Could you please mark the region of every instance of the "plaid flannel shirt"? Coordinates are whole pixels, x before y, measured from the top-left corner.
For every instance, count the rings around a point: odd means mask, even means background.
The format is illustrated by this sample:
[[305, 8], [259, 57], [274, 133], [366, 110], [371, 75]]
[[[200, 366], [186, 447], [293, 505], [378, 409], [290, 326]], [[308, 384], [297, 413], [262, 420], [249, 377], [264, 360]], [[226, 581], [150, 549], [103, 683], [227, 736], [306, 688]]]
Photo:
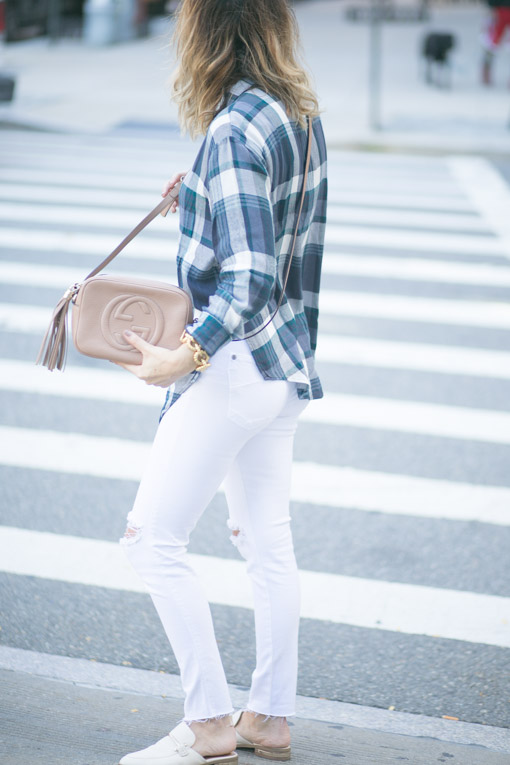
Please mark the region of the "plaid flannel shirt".
[[[180, 190], [180, 235], [177, 262], [179, 284], [190, 294], [195, 310], [195, 322], [187, 329], [210, 356], [228, 341], [243, 338], [264, 325], [275, 311], [281, 292], [296, 222], [304, 171], [308, 132], [288, 118], [281, 102], [246, 81], [239, 81], [231, 91], [229, 103], [213, 119], [192, 168], [185, 177]], [[296, 382], [299, 398], [318, 398], [323, 395], [314, 360], [317, 337], [319, 291], [326, 216], [327, 187], [326, 172], [326, 148], [320, 118], [313, 119], [312, 151], [306, 192], [291, 269], [281, 306], [271, 322], [260, 333], [246, 339], [257, 365], [264, 379]], [[170, 386], [163, 414], [201, 373], [193, 372]]]

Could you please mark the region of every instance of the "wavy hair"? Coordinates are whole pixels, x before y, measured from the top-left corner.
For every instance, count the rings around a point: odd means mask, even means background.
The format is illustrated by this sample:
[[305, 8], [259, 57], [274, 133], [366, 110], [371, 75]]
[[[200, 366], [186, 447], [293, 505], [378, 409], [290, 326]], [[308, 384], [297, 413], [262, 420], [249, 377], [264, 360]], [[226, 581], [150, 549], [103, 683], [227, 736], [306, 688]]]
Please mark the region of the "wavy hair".
[[173, 82], [173, 97], [178, 105], [181, 126], [193, 136], [205, 133], [216, 113], [226, 105], [231, 87], [241, 79], [247, 79], [283, 103], [289, 118], [305, 126], [306, 118], [319, 114], [317, 98], [311, 86], [306, 72], [298, 60], [299, 34], [296, 19], [287, 0], [181, 0], [178, 10], [174, 38], [178, 61], [178, 66]]

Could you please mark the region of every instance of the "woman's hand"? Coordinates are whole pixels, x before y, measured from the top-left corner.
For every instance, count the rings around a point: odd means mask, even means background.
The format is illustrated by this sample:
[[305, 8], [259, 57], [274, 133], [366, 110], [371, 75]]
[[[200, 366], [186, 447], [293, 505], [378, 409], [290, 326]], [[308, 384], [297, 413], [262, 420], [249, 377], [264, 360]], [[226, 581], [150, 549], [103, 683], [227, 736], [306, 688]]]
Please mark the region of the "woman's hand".
[[[162, 197], [166, 197], [175, 186], [180, 182], [181, 182], [186, 174], [186, 171], [177, 173], [170, 178], [165, 184], [162, 191]], [[169, 208], [170, 212], [175, 213], [178, 207], [178, 197]], [[165, 213], [165, 216], [168, 211], [168, 209]]]
[[119, 362], [116, 363], [149, 385], [166, 388], [178, 379], [196, 369], [193, 352], [185, 345], [181, 345], [178, 349], [172, 350], [161, 348], [148, 343], [135, 333], [128, 331], [124, 331], [123, 336], [127, 342], [142, 353], [143, 360], [141, 365], [128, 364]]

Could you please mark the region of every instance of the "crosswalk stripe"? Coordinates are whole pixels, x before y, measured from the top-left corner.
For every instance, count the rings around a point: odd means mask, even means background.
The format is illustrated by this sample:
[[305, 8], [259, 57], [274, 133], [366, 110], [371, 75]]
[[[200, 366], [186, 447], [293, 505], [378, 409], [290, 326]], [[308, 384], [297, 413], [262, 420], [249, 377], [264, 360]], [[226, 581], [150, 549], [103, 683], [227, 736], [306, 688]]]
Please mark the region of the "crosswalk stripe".
[[437, 437], [479, 441], [490, 443], [510, 444], [510, 412], [449, 406], [420, 402], [352, 395], [328, 393], [326, 397], [315, 402], [302, 413], [301, 418], [308, 422], [380, 430], [384, 430]]
[[[119, 233], [99, 234], [84, 233], [77, 230], [63, 231], [52, 231], [44, 229], [33, 230], [25, 230], [7, 226], [0, 229], [0, 247], [21, 250], [30, 250], [39, 252], [44, 255], [59, 252], [71, 254], [81, 254], [104, 258], [119, 242]], [[135, 238], [122, 252], [122, 258], [140, 258], [166, 261], [173, 266], [177, 250], [177, 229], [170, 224], [165, 238], [143, 236]]]
[[[404, 249], [440, 250], [488, 254], [501, 254], [501, 247], [497, 239], [487, 236], [465, 235], [448, 233], [448, 228], [454, 228], [454, 220], [436, 222], [436, 226], [446, 229], [444, 233], [412, 232], [399, 230], [407, 223], [404, 214], [401, 222], [384, 213], [380, 215], [363, 211], [363, 215], [357, 215], [351, 210], [330, 214], [326, 231], [326, 243], [338, 245], [367, 244]], [[119, 206], [113, 209], [105, 209], [87, 205], [33, 206], [30, 212], [31, 224], [62, 225], [93, 228], [117, 228], [126, 233], [159, 201], [155, 194], [152, 201], [146, 208], [125, 210]], [[25, 223], [27, 215], [25, 206], [14, 203], [0, 202], [0, 221]], [[170, 216], [165, 219], [158, 217], [151, 225], [151, 231], [166, 235], [171, 231], [174, 236], [178, 235], [178, 216]], [[378, 223], [387, 217], [389, 226], [383, 228], [342, 225], [348, 221], [363, 222], [363, 217], [368, 224], [372, 219]], [[426, 214], [408, 214], [409, 225], [426, 225]], [[471, 223], [468, 227], [476, 231], [484, 227], [477, 224], [477, 228]], [[439, 217], [428, 214], [434, 220]], [[24, 231], [20, 231], [20, 236], [24, 237]]]
[[[89, 188], [81, 186], [57, 186], [39, 182], [37, 186], [38, 199], [44, 203], [45, 209], [50, 204], [66, 206], [71, 205], [97, 206], [103, 208], [127, 209], [132, 208], [147, 211], [155, 206], [155, 200], [157, 196], [157, 190], [155, 186], [151, 192], [143, 192], [138, 188], [126, 192], [124, 185], [114, 193], [109, 189], [97, 188]], [[4, 182], [0, 182], [0, 200], [26, 202], [26, 185], [22, 183], [7, 183], [2, 171]]]
[[503, 526], [510, 526], [510, 488], [486, 486], [370, 471], [359, 470], [347, 467], [340, 468], [306, 462], [297, 462], [293, 471], [292, 488], [292, 500], [298, 502], [368, 511], [375, 511], [388, 514], [462, 521], [475, 521]]
[[510, 328], [510, 303], [490, 301], [451, 300], [400, 295], [333, 290], [324, 289], [319, 296], [321, 313], [344, 316], [368, 317], [407, 321], [414, 321], [437, 324], [488, 327], [504, 329]]
[[[422, 402], [333, 393], [328, 393], [325, 398], [316, 401], [303, 412], [302, 419], [311, 423], [410, 433], [411, 434], [503, 444], [510, 444], [510, 412], [458, 407]], [[116, 397], [117, 373], [101, 372], [88, 376], [88, 396], [84, 390], [84, 379], [80, 375], [68, 376], [66, 386], [54, 387], [62, 395], [98, 399]], [[125, 387], [122, 400], [143, 405], [149, 403], [145, 387], [140, 382], [139, 391]], [[39, 375], [39, 385], [50, 388], [50, 383], [44, 383]], [[33, 374], [34, 384], [37, 379], [35, 369]], [[105, 394], [106, 390], [111, 390], [111, 396]]]
[[323, 272], [329, 274], [363, 276], [361, 277], [447, 283], [482, 285], [500, 287], [510, 286], [510, 267], [506, 265], [498, 266], [488, 264], [455, 262], [407, 257], [394, 258], [383, 256], [367, 256], [345, 253], [338, 255], [326, 253], [323, 262]]
[[[505, 254], [505, 247], [496, 237], [456, 234], [404, 231], [388, 228], [347, 226], [333, 224], [327, 225], [325, 239], [326, 247], [368, 246], [388, 249], [450, 252], [484, 256]], [[31, 215], [34, 223], [63, 224], [113, 228], [117, 227], [127, 233], [136, 223], [132, 211], [128, 212], [64, 207], [49, 210], [35, 207]], [[82, 233], [78, 228], [63, 232], [59, 230], [23, 231], [7, 226], [0, 231], [0, 244], [6, 247], [28, 248], [46, 250], [74, 248], [78, 244], [74, 240], [79, 237], [79, 252], [87, 252], [86, 242], [97, 240], [97, 236]], [[26, 210], [16, 205], [9, 206], [2, 203], [0, 207], [0, 218], [9, 222], [26, 220]], [[153, 223], [153, 230], [164, 231], [168, 237], [178, 235], [178, 221], [176, 215]], [[171, 243], [161, 241], [159, 246], [164, 245], [169, 257]], [[109, 236], [110, 250], [113, 245]]]
[[401, 231], [396, 229], [377, 227], [337, 226], [333, 225], [326, 226], [325, 241], [325, 246], [369, 246], [379, 248], [415, 251], [440, 252], [477, 255], [483, 256], [494, 255], [505, 256], [506, 252], [504, 244], [497, 237], [428, 232]]
[[[31, 223], [38, 223], [81, 227], [108, 228], [117, 228], [126, 234], [160, 201], [155, 194], [150, 205], [137, 211], [130, 210], [124, 211], [120, 205], [113, 209], [106, 209], [82, 205], [74, 206], [70, 205], [54, 206], [45, 205], [33, 207], [30, 212]], [[0, 221], [25, 223], [27, 218], [26, 207], [13, 203], [0, 202]], [[178, 236], [178, 219], [176, 215], [170, 215], [165, 218], [158, 216], [151, 224], [150, 232], [158, 232], [162, 235], [167, 234], [170, 229], [174, 236]]]
[[[445, 325], [483, 327], [510, 329], [510, 304], [499, 302], [433, 299], [341, 291], [322, 290], [320, 300], [321, 313], [339, 316], [354, 316], [372, 318], [381, 318], [399, 321], [411, 321]], [[0, 328], [9, 331], [36, 332], [45, 331], [51, 315], [51, 308], [18, 304], [0, 303]]]
[[[22, 158], [27, 152], [38, 155], [44, 152], [60, 156], [65, 149], [75, 157], [77, 153], [90, 157], [117, 158], [125, 165], [126, 158], [136, 161], [139, 156], [161, 162], [163, 152], [169, 155], [188, 153], [194, 157], [200, 146], [200, 140], [195, 141], [174, 135], [171, 142], [165, 137], [150, 134], [126, 135], [105, 135], [88, 137], [66, 134], [64, 143], [62, 136], [48, 133], [25, 133], [12, 131], [2, 131], [8, 141], [11, 155], [17, 153]], [[333, 171], [343, 168], [351, 174], [353, 170], [357, 175], [380, 175], [387, 179], [395, 178], [413, 181], [414, 188], [418, 185], [416, 174], [426, 181], [434, 181], [439, 184], [446, 178], [451, 184], [453, 180], [448, 161], [444, 157], [423, 156], [416, 154], [395, 155], [391, 154], [364, 153], [336, 150], [329, 152], [328, 162], [329, 168]], [[132, 156], [134, 149], [138, 149], [138, 156]], [[332, 179], [338, 177], [335, 172], [331, 172]]]
[[[10, 155], [22, 158], [29, 153], [38, 156], [44, 152], [48, 155], [63, 156], [66, 151], [74, 159], [85, 157], [94, 159], [98, 157], [126, 164], [126, 159], [136, 162], [148, 160], [160, 162], [169, 156], [186, 154], [195, 157], [201, 142], [173, 135], [170, 143], [167, 138], [155, 135], [113, 136], [104, 135], [87, 138], [67, 134], [64, 142], [61, 136], [53, 134], [4, 132], [9, 141]], [[447, 159], [408, 154], [404, 156], [368, 154], [337, 150], [329, 152], [328, 164], [331, 171], [343, 169], [359, 177], [367, 176], [369, 180], [374, 176], [380, 176], [388, 181], [396, 179], [411, 182], [414, 187], [418, 186], [416, 172], [425, 182], [434, 182], [439, 185], [446, 179], [450, 184], [456, 182], [452, 176]], [[334, 180], [339, 177], [335, 172], [331, 172], [331, 176]], [[133, 157], [134, 149], [139, 150]]]
[[[64, 252], [70, 254], [86, 254], [92, 256], [106, 256], [116, 245], [120, 237], [118, 233], [98, 234], [72, 229], [67, 231], [43, 229], [23, 229], [10, 226], [5, 226], [0, 229], [0, 247], [18, 250], [31, 250], [45, 253]], [[175, 215], [157, 222], [159, 229], [166, 224], [164, 236], [143, 236], [136, 239], [123, 251], [122, 257], [140, 258], [162, 260], [171, 262], [175, 260], [178, 232], [178, 223]], [[492, 254], [504, 254], [497, 240], [488, 240], [494, 244], [494, 253], [488, 245], [479, 247], [449, 246], [456, 237], [452, 235], [442, 235], [438, 238], [445, 240], [443, 247], [437, 240], [430, 248], [422, 236], [410, 235], [405, 231], [399, 244], [395, 244], [394, 249], [425, 250], [452, 250], [468, 257], [476, 254], [484, 256]], [[343, 252], [349, 245], [358, 244], [385, 248], [392, 246], [385, 231], [378, 237], [375, 229], [356, 230], [349, 227], [346, 236], [342, 233], [338, 241], [329, 240], [326, 252], [330, 254], [335, 251], [334, 246], [341, 244]], [[135, 224], [130, 214], [130, 222], [121, 229], [125, 233]], [[398, 238], [399, 232], [391, 232], [390, 237], [395, 233]], [[332, 238], [331, 228], [327, 228]], [[356, 231], [362, 235], [357, 236]]]
[[[381, 256], [366, 256], [346, 253], [337, 255], [327, 253], [323, 260], [323, 274], [356, 276], [371, 278], [392, 279], [421, 282], [434, 282], [452, 284], [482, 285], [492, 287], [510, 287], [510, 267], [473, 263], [452, 263], [436, 260], [412, 258], [392, 258]], [[44, 264], [4, 261], [0, 261], [0, 282], [15, 284], [61, 288], [76, 281], [77, 277], [76, 269]], [[145, 273], [146, 278], [161, 279], [161, 275]], [[128, 271], [121, 270], [116, 266], [116, 273], [128, 275]], [[169, 263], [169, 271], [175, 265]], [[140, 277], [142, 272], [136, 272]]]
[[[368, 338], [320, 334], [315, 358], [320, 362], [410, 371], [417, 370], [437, 374], [472, 376], [489, 379], [510, 379], [510, 352], [475, 349], [452, 346], [388, 341]], [[27, 380], [34, 391], [38, 385], [45, 385], [46, 376], [36, 378], [32, 362], [15, 362], [7, 359], [0, 362], [0, 388], [18, 384], [21, 377]], [[68, 367], [66, 378], [72, 373]]]
[[24, 184], [26, 193], [26, 183], [35, 184], [49, 184], [58, 185], [71, 189], [80, 189], [84, 188], [97, 189], [111, 189], [110, 198], [115, 201], [117, 191], [124, 192], [126, 188], [132, 188], [138, 191], [145, 191], [153, 196], [158, 194], [166, 178], [162, 179], [161, 174], [153, 175], [146, 173], [136, 177], [128, 178], [123, 174], [87, 171], [76, 172], [75, 170], [49, 168], [1, 167], [1, 179], [5, 182], [20, 182]]
[[[37, 190], [39, 199], [45, 204], [31, 209], [30, 216], [32, 222], [63, 223], [78, 225], [108, 225], [129, 228], [136, 213], [141, 219], [155, 204], [156, 194], [142, 194], [136, 191], [112, 193], [104, 190], [74, 189], [39, 186]], [[350, 205], [343, 207], [330, 207], [328, 211], [328, 225], [351, 223], [400, 228], [407, 227], [441, 230], [457, 230], [490, 233], [484, 220], [477, 216], [456, 215], [452, 213], [380, 210], [359, 206]], [[26, 202], [26, 187], [0, 184], [0, 218], [10, 222], [26, 220], [26, 209], [14, 201]], [[127, 209], [137, 212], [122, 213]]]
[[[301, 617], [360, 627], [505, 647], [510, 647], [510, 598], [469, 592], [303, 570], [300, 574], [301, 586]], [[117, 543], [0, 526], [0, 569], [8, 573], [133, 592], [145, 592], [145, 588], [129, 564], [121, 546]], [[210, 602], [231, 607], [252, 608], [251, 588], [244, 562], [197, 554], [189, 556], [190, 563], [197, 573]]]
[[[480, 485], [363, 470], [304, 462], [295, 462], [292, 475], [291, 500], [296, 502], [396, 515], [465, 521], [475, 521], [503, 526], [510, 526], [510, 488]], [[139, 481], [150, 450], [150, 443], [109, 437], [0, 426], [0, 464], [13, 467], [121, 480]]]
[[507, 184], [499, 173], [490, 162], [480, 157], [449, 157], [448, 165], [453, 178], [461, 185], [488, 225], [497, 233], [504, 248], [506, 256], [510, 258], [510, 222], [508, 213], [510, 202], [510, 192]]
[[[18, 149], [10, 145], [10, 152], [2, 157], [2, 164], [7, 168], [24, 168], [65, 170], [71, 164], [76, 174], [89, 171], [91, 165], [95, 166], [98, 175], [115, 172], [126, 177], [136, 178], [144, 174], [164, 180], [163, 173], [170, 175], [177, 171], [184, 171], [197, 155], [191, 144], [182, 143], [174, 147], [170, 147], [164, 156], [161, 152], [142, 149], [134, 153], [129, 147], [120, 145], [114, 150], [109, 146], [98, 143], [88, 146], [85, 153], [78, 147], [62, 143], [53, 150], [46, 150], [31, 142]], [[397, 190], [411, 195], [429, 193], [443, 197], [463, 197], [462, 187], [446, 165], [433, 175], [422, 174], [418, 185], [415, 172], [400, 171], [394, 167], [390, 171], [387, 167], [367, 166], [356, 166], [356, 171], [352, 173], [346, 163], [336, 163], [330, 158], [329, 186], [333, 189], [365, 189], [382, 192]], [[331, 171], [336, 164], [337, 172]]]
[[510, 379], [510, 352], [504, 352], [416, 343], [397, 342], [365, 338], [320, 334], [316, 355], [317, 361], [405, 370], [415, 370], [452, 375], [463, 375], [489, 378]]
[[[416, 370], [453, 375], [465, 375], [485, 378], [510, 379], [510, 353], [484, 350], [465, 349], [459, 347], [418, 344], [321, 334], [316, 355], [318, 362], [357, 365], [404, 370]], [[52, 390], [59, 391], [58, 395], [70, 395], [73, 389], [72, 380], [76, 380], [76, 385], [87, 375], [97, 378], [97, 390], [107, 389], [108, 372], [70, 367], [66, 368], [65, 383], [59, 383], [61, 376], [55, 375], [50, 377], [43, 368], [36, 369], [32, 361], [24, 362], [5, 359], [0, 361], [0, 389], [17, 389], [50, 394]], [[133, 386], [138, 381], [133, 379]]]
[[418, 212], [399, 210], [376, 210], [364, 207], [356, 207], [352, 205], [343, 207], [335, 206], [328, 207], [327, 219], [328, 227], [332, 224], [353, 224], [380, 225], [387, 227], [393, 227], [397, 229], [406, 227], [430, 229], [437, 231], [443, 231], [456, 230], [483, 233], [491, 233], [486, 221], [482, 217], [474, 216], [456, 215], [452, 213]]
[[[0, 261], [0, 283], [37, 287], [46, 287], [58, 289], [63, 291], [67, 286], [72, 284], [83, 275], [78, 273], [77, 269], [66, 266], [53, 266], [45, 264], [15, 262], [11, 261]], [[114, 272], [118, 275], [159, 280], [164, 280], [164, 277], [160, 274], [122, 269], [116, 267]]]
[[[11, 168], [3, 167], [1, 171], [4, 193], [10, 188], [15, 189], [15, 198], [26, 197], [26, 183], [44, 186], [48, 189], [55, 189], [54, 194], [81, 193], [88, 189], [94, 194], [104, 195], [104, 203], [115, 207], [118, 193], [120, 205], [123, 198], [138, 197], [138, 192], [145, 191], [143, 204], [149, 204], [162, 185], [161, 173], [156, 176], [145, 175], [133, 179], [131, 184], [127, 184], [124, 176], [84, 172], [78, 173], [68, 170], [25, 168]], [[460, 212], [469, 213], [468, 217], [476, 216], [476, 208], [463, 196], [441, 195], [440, 189], [433, 193], [426, 194], [419, 191], [412, 195], [386, 189], [383, 196], [379, 193], [374, 193], [370, 188], [355, 190], [336, 189], [330, 185], [331, 191], [328, 210], [338, 203], [380, 208], [390, 207], [447, 213]], [[127, 185], [137, 192], [125, 192]], [[44, 194], [41, 200], [46, 201]]]
[[13, 303], [14, 304], [0, 304], [0, 330], [10, 332], [35, 333], [41, 333], [41, 339], [48, 326], [51, 316], [52, 309]]
[[466, 218], [476, 215], [476, 209], [465, 197], [448, 195], [442, 198], [441, 194], [423, 193], [419, 190], [411, 196], [397, 190], [380, 193], [375, 193], [369, 188], [357, 190], [345, 190], [332, 188], [328, 203], [328, 212], [336, 205], [342, 204], [347, 205], [355, 204], [361, 206], [372, 207], [376, 209], [398, 209], [440, 212], [444, 213], [452, 213], [457, 212], [467, 214]]

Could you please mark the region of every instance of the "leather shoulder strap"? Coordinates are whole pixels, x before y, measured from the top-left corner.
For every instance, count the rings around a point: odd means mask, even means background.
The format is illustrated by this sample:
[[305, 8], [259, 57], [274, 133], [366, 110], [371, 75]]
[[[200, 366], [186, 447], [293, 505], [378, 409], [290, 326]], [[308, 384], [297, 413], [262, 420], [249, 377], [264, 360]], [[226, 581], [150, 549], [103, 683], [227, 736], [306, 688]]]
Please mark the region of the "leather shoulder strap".
[[87, 275], [86, 279], [93, 277], [102, 271], [126, 246], [132, 240], [160, 213], [165, 215], [169, 208], [178, 197], [181, 184], [180, 181], [165, 198], [163, 198], [158, 204], [120, 243], [104, 260]]

